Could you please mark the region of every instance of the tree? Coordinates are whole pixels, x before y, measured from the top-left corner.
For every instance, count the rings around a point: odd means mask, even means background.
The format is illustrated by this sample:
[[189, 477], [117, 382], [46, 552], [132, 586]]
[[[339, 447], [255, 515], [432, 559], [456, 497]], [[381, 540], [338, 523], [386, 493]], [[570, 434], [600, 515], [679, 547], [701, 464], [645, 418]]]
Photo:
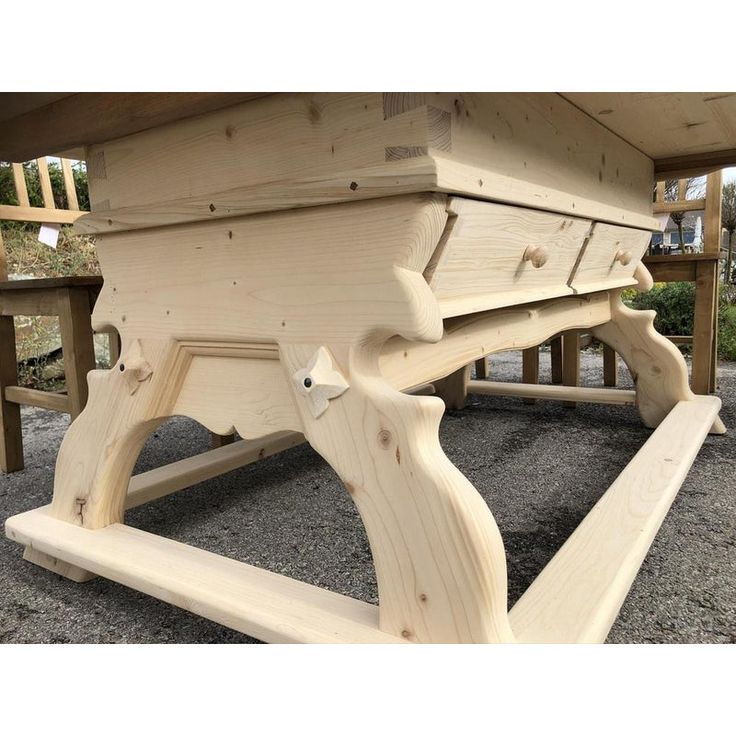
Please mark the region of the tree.
[[[685, 180], [684, 190], [681, 195], [680, 182], [675, 179], [665, 181], [665, 190], [664, 197], [665, 201], [676, 201], [680, 200], [680, 195], [685, 199], [697, 199], [703, 197], [705, 192], [705, 181], [704, 177], [696, 177]], [[689, 213], [685, 211], [675, 211], [670, 213], [670, 217], [678, 229], [680, 247], [684, 253], [684, 223]]]
[[728, 247], [727, 262], [725, 274], [725, 280], [728, 282], [732, 280], [733, 242], [733, 235], [736, 230], [736, 182], [730, 182], [723, 185], [722, 198], [722, 214], [721, 219], [723, 228], [727, 229], [728, 235]]

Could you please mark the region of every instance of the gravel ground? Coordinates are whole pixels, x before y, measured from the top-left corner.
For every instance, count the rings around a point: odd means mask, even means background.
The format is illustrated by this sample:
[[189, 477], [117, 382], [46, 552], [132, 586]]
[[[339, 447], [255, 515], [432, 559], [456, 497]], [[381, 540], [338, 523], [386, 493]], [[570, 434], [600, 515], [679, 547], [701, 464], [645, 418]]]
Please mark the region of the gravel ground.
[[[441, 438], [447, 455], [471, 480], [493, 510], [507, 549], [510, 604], [522, 593], [651, 433], [642, 427], [633, 408], [580, 405], [574, 410], [546, 400], [529, 406], [516, 399], [473, 397], [463, 411], [449, 412], [442, 421]], [[130, 525], [371, 602], [377, 602], [376, 584], [367, 540], [354, 508], [330, 467], [306, 445], [133, 510], [125, 518]], [[609, 642], [736, 643], [736, 428], [736, 364], [722, 364], [719, 369], [724, 421], [733, 430], [724, 437], [708, 437], [660, 531], [609, 636]], [[35, 643], [89, 642], [184, 643], [254, 642], [245, 636], [104, 579], [78, 585], [21, 560], [21, 549], [2, 536], [0, 546], [0, 642]], [[37, 409], [23, 409], [27, 470], [0, 478], [0, 520], [50, 501], [55, 457], [68, 419]], [[164, 425], [147, 443], [136, 467], [139, 472], [207, 449], [209, 434], [192, 421], [177, 418]], [[520, 380], [520, 353], [511, 353], [493, 358], [492, 377], [501, 380]], [[601, 356], [586, 352], [582, 360], [582, 384], [601, 385]], [[548, 380], [549, 353], [542, 353], [542, 381]], [[631, 384], [627, 371], [621, 367], [621, 384]]]

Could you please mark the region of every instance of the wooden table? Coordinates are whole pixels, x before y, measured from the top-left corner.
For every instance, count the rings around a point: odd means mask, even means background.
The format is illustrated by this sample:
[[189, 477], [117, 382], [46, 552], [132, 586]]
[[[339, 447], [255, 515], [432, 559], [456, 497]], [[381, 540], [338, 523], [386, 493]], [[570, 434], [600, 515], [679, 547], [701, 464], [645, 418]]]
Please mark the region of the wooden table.
[[[79, 95], [52, 100], [39, 110], [27, 99], [15, 99], [14, 115], [0, 116], [0, 157], [19, 159], [85, 144], [93, 212], [77, 222], [79, 231], [96, 234], [105, 283], [93, 313], [94, 329], [116, 328], [122, 336], [122, 355], [114, 369], [89, 373], [90, 400], [61, 443], [52, 504], [8, 519], [6, 533], [25, 547], [26, 558], [80, 581], [99, 574], [262, 639], [281, 642], [603, 642], [647, 550], [707, 433], [723, 433], [718, 398], [693, 396], [681, 354], [652, 328], [653, 312], [634, 312], [621, 304], [621, 289], [652, 286], [641, 258], [658, 223], [651, 215], [655, 166], [674, 175], [736, 163], [734, 128], [719, 122], [736, 111], [736, 96], [359, 93], [252, 96]], [[504, 546], [491, 511], [471, 484], [445, 456], [437, 438], [444, 402], [424, 394], [430, 382], [449, 406], [461, 406], [468, 391], [484, 392], [484, 382], [468, 382], [468, 364], [489, 353], [530, 347], [569, 329], [587, 329], [621, 355], [635, 376], [636, 391], [569, 389], [571, 399], [635, 403], [645, 425], [657, 430], [510, 612]], [[380, 606], [373, 606], [129, 527], [123, 523], [135, 458], [148, 435], [170, 415], [188, 415], [220, 435], [238, 431], [251, 457], [306, 439], [337, 471], [365, 524], [377, 573]], [[659, 104], [684, 122], [665, 139], [651, 133], [658, 118], [646, 112]], [[181, 485], [159, 474], [158, 479], [169, 493]], [[711, 116], [700, 127], [687, 126], [694, 114]]]

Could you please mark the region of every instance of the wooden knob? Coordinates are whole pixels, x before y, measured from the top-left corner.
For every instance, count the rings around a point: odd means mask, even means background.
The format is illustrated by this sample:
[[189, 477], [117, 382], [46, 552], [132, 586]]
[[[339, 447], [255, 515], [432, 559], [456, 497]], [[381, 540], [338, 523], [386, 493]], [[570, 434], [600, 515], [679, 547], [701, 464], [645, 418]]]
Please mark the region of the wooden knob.
[[615, 256], [614, 260], [618, 262], [623, 266], [626, 266], [630, 264], [632, 260], [632, 254], [630, 250], [618, 250]]
[[535, 268], [540, 268], [544, 266], [548, 260], [549, 256], [549, 251], [547, 247], [543, 246], [529, 246], [525, 249], [522, 260], [531, 262], [532, 266]]

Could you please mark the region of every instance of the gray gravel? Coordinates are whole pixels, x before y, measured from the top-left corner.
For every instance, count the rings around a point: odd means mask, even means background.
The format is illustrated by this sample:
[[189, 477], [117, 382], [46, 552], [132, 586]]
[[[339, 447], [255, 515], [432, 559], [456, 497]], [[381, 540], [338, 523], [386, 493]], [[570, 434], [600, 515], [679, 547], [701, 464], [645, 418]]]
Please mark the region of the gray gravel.
[[[516, 399], [473, 397], [463, 411], [449, 412], [442, 421], [441, 438], [448, 457], [467, 475], [492, 508], [507, 547], [510, 604], [518, 598], [650, 434], [631, 408], [580, 405], [574, 410], [546, 400], [529, 406]], [[378, 601], [368, 542], [353, 506], [330, 467], [305, 445], [131, 511], [125, 520], [131, 525], [374, 603]], [[724, 437], [709, 437], [674, 503], [609, 636], [609, 642], [736, 642], [736, 364], [722, 364], [719, 369], [724, 422], [733, 430]], [[20, 546], [0, 538], [0, 642], [85, 642], [188, 643], [253, 642], [251, 638], [103, 579], [79, 585], [22, 561]], [[55, 457], [68, 419], [36, 408], [23, 410], [27, 470], [0, 478], [0, 520], [50, 501]], [[209, 434], [192, 421], [177, 418], [164, 425], [147, 443], [136, 467], [139, 472], [207, 449]], [[498, 380], [520, 380], [520, 354], [512, 353], [493, 358], [492, 373]], [[583, 355], [583, 384], [600, 385], [602, 374], [600, 355]], [[542, 380], [548, 380], [549, 353], [542, 353]], [[621, 367], [622, 385], [631, 384], [627, 371]]]

